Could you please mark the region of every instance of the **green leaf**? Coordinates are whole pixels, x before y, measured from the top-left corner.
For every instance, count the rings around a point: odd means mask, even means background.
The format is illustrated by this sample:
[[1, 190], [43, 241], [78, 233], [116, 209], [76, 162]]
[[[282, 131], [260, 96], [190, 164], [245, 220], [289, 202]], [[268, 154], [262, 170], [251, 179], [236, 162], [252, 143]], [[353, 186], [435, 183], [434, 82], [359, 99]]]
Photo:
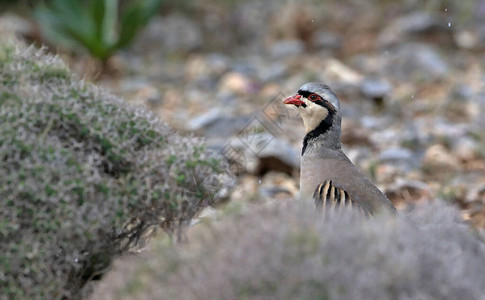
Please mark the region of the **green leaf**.
[[137, 32], [146, 25], [151, 18], [156, 14], [162, 2], [161, 0], [146, 0], [144, 1], [137, 1], [133, 3], [130, 7], [128, 7], [121, 17], [120, 32], [119, 38], [116, 47], [119, 48], [123, 48], [130, 44], [134, 38]]
[[[117, 35], [118, 29], [118, 14], [119, 0], [88, 0], [84, 1], [74, 0], [50, 0], [47, 5], [40, 5], [35, 9], [34, 16], [40, 25], [45, 36], [53, 42], [67, 48], [76, 50], [81, 47], [86, 49], [93, 56], [105, 62], [116, 50], [121, 49], [120, 45], [126, 46], [130, 43], [138, 30], [147, 23], [149, 19], [156, 11], [152, 4], [158, 1], [150, 0], [146, 2], [137, 2], [129, 7], [128, 12], [129, 16], [131, 11], [135, 11], [137, 16], [137, 23], [132, 27], [133, 31], [129, 30], [133, 35], [130, 39], [123, 38], [123, 43], [119, 43], [120, 39]], [[148, 15], [148, 9], [152, 11]], [[128, 24], [125, 27], [125, 33]], [[123, 35], [120, 31], [120, 36]]]
[[90, 0], [89, 11], [94, 22], [95, 28], [96, 40], [105, 48], [105, 52], [111, 51], [116, 42], [117, 38], [116, 34], [116, 30], [118, 19], [118, 0]]

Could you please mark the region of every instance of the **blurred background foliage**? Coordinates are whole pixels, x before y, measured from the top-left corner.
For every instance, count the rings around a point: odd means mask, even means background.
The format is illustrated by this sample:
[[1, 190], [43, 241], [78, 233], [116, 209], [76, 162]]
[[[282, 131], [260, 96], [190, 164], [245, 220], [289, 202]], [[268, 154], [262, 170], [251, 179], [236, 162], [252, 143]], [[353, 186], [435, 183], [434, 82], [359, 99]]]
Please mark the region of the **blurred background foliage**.
[[[242, 16], [235, 14], [233, 8], [254, 1], [238, 0], [211, 0], [201, 3], [195, 0], [75, 0], [71, 1], [51, 0], [0, 0], [0, 11], [11, 11], [27, 17], [32, 17], [39, 25], [38, 29], [43, 35], [46, 40], [56, 47], [60, 46], [70, 50], [80, 50], [75, 47], [80, 45], [91, 53], [95, 58], [106, 60], [113, 52], [129, 45], [135, 37], [137, 32], [147, 24], [153, 16], [157, 14], [166, 15], [175, 12], [181, 13], [201, 22], [218, 14], [227, 14], [226, 25], [238, 32], [237, 26]], [[392, 1], [388, 0], [374, 0], [370, 1], [350, 0], [342, 2], [337, 0], [304, 0], [302, 6], [310, 4], [315, 7], [319, 7], [318, 12], [327, 15], [334, 5], [341, 6], [349, 5], [363, 7], [378, 5], [384, 13], [379, 20], [386, 22], [395, 15], [416, 10], [434, 12], [447, 10], [462, 23], [470, 22], [477, 11], [478, 0], [466, 0], [458, 2], [450, 0], [429, 0], [425, 1], [411, 0]], [[206, 48], [213, 49], [210, 42]], [[68, 19], [75, 14], [76, 18]], [[275, 4], [270, 2], [269, 6]], [[288, 3], [293, 1], [282, 1]], [[132, 25], [127, 27], [127, 23]]]
[[121, 10], [118, 0], [65, 1], [61, 0], [50, 0], [47, 5], [39, 5], [34, 12], [35, 18], [39, 23], [44, 34], [52, 43], [56, 43], [69, 49], [74, 50], [79, 47], [85, 48], [91, 55], [104, 63], [116, 51], [129, 45], [135, 37], [138, 31], [143, 28], [156, 13], [162, 0], [129, 1]]

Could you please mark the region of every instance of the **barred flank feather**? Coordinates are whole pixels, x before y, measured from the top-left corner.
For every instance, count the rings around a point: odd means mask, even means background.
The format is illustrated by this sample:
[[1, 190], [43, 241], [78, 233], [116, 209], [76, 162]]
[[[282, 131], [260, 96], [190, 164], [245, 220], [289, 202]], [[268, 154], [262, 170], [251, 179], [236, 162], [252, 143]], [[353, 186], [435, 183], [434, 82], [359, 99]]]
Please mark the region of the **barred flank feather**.
[[345, 207], [358, 207], [358, 209], [363, 211], [367, 216], [372, 214], [366, 210], [359, 205], [351, 199], [349, 194], [344, 190], [334, 186], [331, 180], [328, 180], [317, 186], [313, 195], [314, 202], [317, 210], [319, 211], [323, 211], [328, 208], [332, 209], [336, 208], [340, 210]]

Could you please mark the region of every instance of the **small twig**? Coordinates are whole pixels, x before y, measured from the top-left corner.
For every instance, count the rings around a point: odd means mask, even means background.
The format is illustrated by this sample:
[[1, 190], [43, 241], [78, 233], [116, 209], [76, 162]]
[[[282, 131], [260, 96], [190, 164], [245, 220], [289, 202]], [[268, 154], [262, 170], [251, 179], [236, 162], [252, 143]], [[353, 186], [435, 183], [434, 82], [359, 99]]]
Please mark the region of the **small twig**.
[[52, 129], [54, 126], [55, 119], [54, 118], [50, 118], [44, 130], [41, 134], [39, 138], [39, 140], [44, 141], [47, 135]]

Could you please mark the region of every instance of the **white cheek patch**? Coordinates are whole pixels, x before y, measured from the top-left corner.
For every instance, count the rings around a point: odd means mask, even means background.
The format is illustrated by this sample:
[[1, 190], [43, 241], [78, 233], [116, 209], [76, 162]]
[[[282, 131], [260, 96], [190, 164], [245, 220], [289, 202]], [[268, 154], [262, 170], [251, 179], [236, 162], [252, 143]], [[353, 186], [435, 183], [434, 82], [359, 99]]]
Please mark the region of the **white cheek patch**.
[[324, 107], [316, 104], [312, 102], [304, 100], [307, 106], [307, 108], [299, 107], [299, 112], [303, 120], [305, 128], [307, 133], [315, 129], [328, 115], [328, 110]]

